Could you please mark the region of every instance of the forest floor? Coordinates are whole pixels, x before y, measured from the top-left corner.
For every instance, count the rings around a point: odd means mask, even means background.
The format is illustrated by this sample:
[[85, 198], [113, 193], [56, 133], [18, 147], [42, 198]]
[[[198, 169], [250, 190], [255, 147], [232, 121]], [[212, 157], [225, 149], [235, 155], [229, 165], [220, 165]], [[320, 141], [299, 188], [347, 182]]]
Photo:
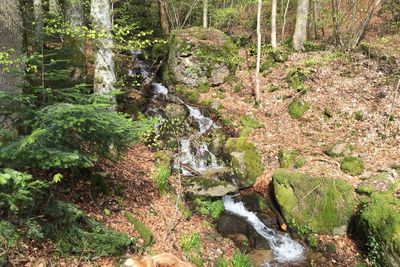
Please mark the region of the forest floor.
[[[230, 119], [239, 127], [239, 116], [252, 114], [263, 124], [263, 128], [253, 129], [249, 136], [262, 154], [266, 169], [257, 182], [256, 190], [265, 193], [274, 170], [279, 167], [278, 156], [280, 150], [296, 149], [307, 159], [307, 163], [297, 170], [315, 175], [335, 178], [340, 177], [345, 178], [355, 186], [371, 173], [398, 163], [400, 156], [400, 118], [393, 118], [391, 114], [400, 114], [400, 98], [396, 85], [397, 81], [390, 80], [386, 69], [380, 62], [360, 53], [344, 54], [328, 51], [290, 54], [289, 60], [274, 67], [261, 77], [261, 104], [255, 107], [253, 97], [254, 79], [254, 68], [249, 67], [254, 58], [248, 58], [246, 51], [241, 50], [242, 62], [238, 68], [236, 75], [243, 84], [243, 89], [239, 92], [234, 91], [234, 84], [227, 84], [213, 88], [207, 93], [202, 94], [201, 100], [212, 99], [219, 101], [223, 107], [220, 112], [222, 116]], [[131, 212], [153, 232], [154, 244], [145, 250], [143, 254], [153, 254], [169, 252], [185, 260], [180, 244], [181, 236], [198, 231], [202, 240], [202, 253], [206, 266], [212, 266], [212, 261], [220, 255], [231, 256], [235, 250], [231, 240], [221, 237], [210, 219], [195, 213], [190, 219], [186, 219], [178, 208], [176, 194], [160, 194], [153, 181], [155, 166], [154, 156], [150, 149], [142, 145], [135, 145], [129, 149], [121, 161], [117, 163], [105, 162], [101, 164], [103, 170], [112, 173], [112, 180], [108, 183], [114, 188], [121, 186], [123, 190], [122, 196], [100, 196], [94, 200], [90, 192], [90, 182], [82, 182], [75, 185], [75, 189], [80, 197], [72, 200], [86, 212], [106, 225], [138, 238], [138, 234], [124, 216], [125, 212]], [[77, 258], [63, 259], [47, 256], [51, 249], [51, 243], [48, 249], [27, 248], [30, 252], [20, 266], [115, 266], [120, 259], [109, 257], [90, 260]], [[340, 159], [328, 157], [324, 152], [327, 146], [343, 141], [353, 147], [353, 154], [361, 157], [365, 161], [366, 171], [362, 176], [355, 177], [344, 174], [340, 169]], [[355, 242], [347, 237], [333, 237], [319, 236], [320, 242], [335, 243], [336, 252], [325, 266], [356, 266], [357, 250]], [[299, 67], [307, 70], [310, 74], [305, 82], [308, 91], [302, 95], [289, 86], [285, 78], [288, 70], [294, 67]], [[288, 106], [292, 99], [299, 96], [310, 103], [310, 110], [301, 118], [297, 120], [291, 119], [288, 113]], [[174, 176], [170, 179], [178, 194], [181, 190], [178, 176]], [[362, 120], [356, 120], [356, 113], [362, 114]], [[126, 258], [137, 252], [130, 251]], [[144, 241], [139, 239], [139, 244]]]

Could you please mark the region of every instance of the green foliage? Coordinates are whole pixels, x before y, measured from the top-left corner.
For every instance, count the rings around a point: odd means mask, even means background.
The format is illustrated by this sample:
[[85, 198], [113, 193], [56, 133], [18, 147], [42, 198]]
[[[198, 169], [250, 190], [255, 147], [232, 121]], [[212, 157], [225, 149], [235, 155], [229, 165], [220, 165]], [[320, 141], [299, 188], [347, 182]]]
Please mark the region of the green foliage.
[[246, 255], [240, 252], [235, 252], [231, 260], [231, 263], [232, 267], [251, 267], [253, 266], [249, 257], [249, 256]]
[[36, 203], [37, 198], [40, 197], [44, 190], [50, 185], [44, 181], [38, 180], [33, 180], [32, 176], [28, 174], [19, 172], [12, 169], [4, 169], [0, 174], [0, 215], [5, 216], [9, 215], [10, 213], [15, 214], [31, 209]]
[[200, 235], [198, 232], [192, 232], [194, 233], [183, 234], [180, 240], [182, 252], [197, 252], [201, 250], [202, 248], [202, 243]]
[[214, 200], [206, 199], [196, 198], [193, 202], [196, 208], [196, 209], [199, 213], [207, 216], [211, 216], [214, 220], [218, 220], [220, 216], [223, 212], [224, 210], [224, 206], [222, 201], [220, 200], [212, 201]]
[[305, 70], [301, 68], [292, 68], [287, 72], [286, 79], [286, 80], [290, 86], [294, 89], [299, 92], [303, 91], [307, 89], [304, 83], [308, 78], [309, 74], [308, 71]]
[[[6, 249], [9, 248], [16, 247], [19, 241], [20, 236], [16, 228], [10, 223], [9, 222], [0, 220], [0, 249], [8, 250]], [[1, 263], [1, 258], [0, 261]]]
[[229, 260], [224, 256], [220, 255], [215, 261], [214, 266], [217, 267], [229, 267]]
[[324, 50], [326, 49], [325, 45], [322, 44], [314, 41], [308, 40], [306, 41], [305, 41], [303, 45], [304, 45], [304, 49], [306, 52], [315, 51], [319, 51]]
[[144, 248], [145, 248], [151, 245], [153, 241], [153, 236], [150, 230], [146, 225], [141, 222], [131, 213], [127, 212], [125, 215], [126, 219], [134, 226], [134, 230], [138, 232], [140, 236], [143, 240], [144, 242], [143, 244]]
[[169, 178], [171, 174], [171, 167], [169, 164], [159, 163], [156, 168], [156, 173], [154, 177], [154, 181], [160, 192], [165, 192], [169, 190], [170, 189]]
[[298, 168], [303, 167], [306, 162], [306, 161], [305, 157], [301, 156], [298, 150], [281, 150], [279, 153], [278, 158], [280, 166], [280, 168], [288, 168], [294, 166], [292, 167]]
[[74, 205], [64, 202], [58, 201], [50, 204], [46, 212], [48, 217], [52, 220], [53, 224], [46, 224], [44, 228], [46, 235], [56, 242], [56, 251], [61, 254], [83, 256], [91, 258], [100, 256], [119, 255], [132, 244], [133, 240], [123, 233], [118, 232], [104, 226], [95, 220], [88, 217]]

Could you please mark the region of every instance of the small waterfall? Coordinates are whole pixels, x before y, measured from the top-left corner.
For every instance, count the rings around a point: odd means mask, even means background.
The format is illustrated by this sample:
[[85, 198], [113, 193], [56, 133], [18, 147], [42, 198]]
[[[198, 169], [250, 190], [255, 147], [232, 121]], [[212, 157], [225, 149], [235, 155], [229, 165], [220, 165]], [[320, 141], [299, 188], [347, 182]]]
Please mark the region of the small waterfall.
[[201, 135], [210, 129], [214, 124], [213, 120], [203, 115], [198, 108], [193, 107], [189, 105], [186, 105], [186, 106], [189, 110], [190, 114], [189, 114], [195, 121], [199, 123], [199, 135]]
[[275, 258], [279, 263], [295, 262], [300, 261], [303, 259], [304, 248], [301, 244], [294, 240], [290, 238], [289, 234], [282, 234], [274, 230], [269, 228], [263, 224], [256, 214], [247, 210], [242, 202], [235, 202], [232, 196], [224, 196], [223, 199], [225, 210], [233, 214], [243, 218], [247, 220], [254, 228], [258, 233], [268, 241], [270, 245]]
[[167, 90], [169, 89], [162, 84], [160, 83], [152, 83], [153, 89], [153, 93], [156, 95], [168, 95], [169, 90]]

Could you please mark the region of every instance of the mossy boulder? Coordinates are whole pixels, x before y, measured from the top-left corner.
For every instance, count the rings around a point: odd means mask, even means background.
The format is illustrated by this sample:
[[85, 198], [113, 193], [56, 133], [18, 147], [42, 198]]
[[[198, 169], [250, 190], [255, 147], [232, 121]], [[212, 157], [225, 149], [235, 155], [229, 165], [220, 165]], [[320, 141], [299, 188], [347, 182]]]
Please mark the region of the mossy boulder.
[[206, 29], [197, 27], [187, 29], [172, 31], [169, 43], [169, 55], [163, 73], [163, 77], [170, 83], [183, 84], [187, 86], [204, 88], [201, 86], [205, 84], [213, 86], [222, 84], [229, 75], [234, 73], [238, 60], [238, 49], [229, 37], [219, 30], [213, 29]]
[[298, 119], [302, 117], [306, 111], [308, 111], [310, 107], [309, 103], [302, 99], [296, 98], [290, 104], [288, 108], [288, 110], [289, 114], [292, 119]]
[[283, 150], [279, 152], [278, 158], [280, 166], [280, 168], [290, 168], [288, 167], [300, 168], [306, 164], [306, 158], [299, 153], [299, 151], [295, 150]]
[[347, 226], [356, 204], [353, 187], [344, 180], [318, 177], [313, 177], [306, 174], [281, 169], [277, 169], [273, 176], [274, 193], [278, 204], [285, 220], [292, 228], [306, 227], [311, 229], [312, 232], [322, 234], [346, 234]]
[[182, 104], [170, 103], [169, 103], [165, 105], [165, 106], [162, 110], [164, 114], [167, 118], [168, 119], [172, 121], [173, 120], [178, 120], [182, 121], [186, 119], [188, 117], [189, 113], [188, 109]]
[[342, 161], [340, 167], [342, 171], [352, 176], [354, 176], [361, 175], [364, 171], [365, 168], [362, 159], [352, 156], [347, 156], [349, 157], [345, 157]]
[[355, 231], [359, 238], [365, 243], [369, 258], [378, 266], [400, 266], [400, 200], [397, 193], [400, 189], [398, 180], [394, 183], [392, 183], [390, 187], [383, 191], [372, 192], [369, 199], [362, 204], [355, 221]]
[[376, 174], [364, 180], [358, 185], [356, 190], [359, 194], [370, 195], [377, 192], [387, 192], [393, 185], [398, 178], [398, 174], [393, 170], [389, 171], [383, 171]]
[[326, 154], [331, 157], [340, 157], [348, 154], [351, 152], [351, 148], [348, 144], [344, 143], [338, 143], [328, 147], [325, 151]]
[[255, 116], [245, 115], [244, 115], [239, 118], [239, 119], [242, 126], [246, 127], [255, 128], [259, 128], [263, 127], [263, 124], [260, 123]]
[[196, 177], [188, 179], [185, 183], [185, 190], [188, 195], [195, 197], [221, 197], [226, 195], [230, 193], [233, 193], [237, 191], [237, 187], [230, 183], [226, 181], [222, 181], [211, 178], [201, 177]]
[[254, 144], [250, 142], [244, 137], [237, 138], [229, 138], [224, 146], [223, 150], [225, 158], [230, 162], [234, 173], [236, 178], [236, 182], [239, 188], [244, 188], [252, 186], [256, 181], [257, 178], [263, 173], [264, 169], [264, 165], [262, 161], [261, 157]]

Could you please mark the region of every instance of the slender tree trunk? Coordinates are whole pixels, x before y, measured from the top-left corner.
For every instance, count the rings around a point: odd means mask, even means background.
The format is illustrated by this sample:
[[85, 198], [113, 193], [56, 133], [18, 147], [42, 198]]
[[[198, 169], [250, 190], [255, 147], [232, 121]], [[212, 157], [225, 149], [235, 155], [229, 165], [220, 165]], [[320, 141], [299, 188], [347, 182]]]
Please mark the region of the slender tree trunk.
[[207, 28], [208, 26], [208, 0], [203, 0], [203, 28]]
[[307, 39], [307, 26], [308, 14], [309, 0], [299, 0], [298, 3], [295, 29], [293, 39], [293, 44], [294, 48], [296, 51], [300, 51], [304, 50], [304, 43]]
[[[21, 15], [18, 6], [17, 1], [13, 0], [2, 0], [0, 3], [0, 51], [4, 49], [6, 50], [10, 49], [14, 49], [15, 53], [11, 53], [11, 59], [16, 60], [18, 56], [22, 55], [23, 51], [23, 44], [22, 21]], [[17, 73], [13, 72], [3, 71], [3, 67], [0, 63], [0, 91], [12, 93], [21, 93], [21, 88], [17, 86], [21, 81], [20, 77]], [[12, 67], [15, 68], [17, 72], [22, 70], [23, 66], [16, 64]]]
[[94, 89], [95, 93], [102, 94], [108, 94], [114, 89], [114, 85], [116, 81], [113, 53], [113, 41], [111, 33], [111, 5], [110, 0], [92, 0], [91, 5], [91, 14], [93, 21], [93, 26], [96, 31], [103, 32], [107, 35], [99, 39], [96, 44], [95, 60]]
[[319, 38], [318, 30], [317, 17], [318, 17], [317, 10], [317, 0], [313, 0], [312, 5], [312, 22], [314, 33], [314, 37], [317, 41]]
[[276, 48], [277, 46], [276, 25], [277, 7], [277, 0], [272, 0], [272, 4], [271, 19], [271, 44], [272, 48]]
[[284, 39], [285, 30], [286, 22], [287, 14], [290, 3], [290, 0], [287, 0], [287, 2], [283, 16], [283, 20], [281, 34], [281, 39]]
[[158, 0], [159, 13], [160, 23], [161, 28], [164, 34], [167, 35], [170, 33], [170, 28], [168, 20], [168, 12], [165, 0]]
[[41, 51], [41, 48], [43, 44], [43, 4], [42, 0], [33, 0], [34, 21], [35, 22], [34, 33], [34, 41], [36, 48], [37, 51]]
[[339, 31], [338, 16], [338, 2], [337, 0], [333, 0], [331, 1], [332, 7], [332, 15], [333, 31], [333, 35], [334, 45], [336, 46], [341, 44], [341, 40]]
[[262, 0], [258, 0], [257, 19], [257, 53], [256, 72], [256, 81], [255, 94], [255, 98], [257, 105], [260, 101], [260, 81], [259, 77], [261, 58], [261, 16], [262, 4]]
[[59, 15], [60, 13], [60, 5], [58, 0], [49, 0], [49, 13], [53, 15]]

